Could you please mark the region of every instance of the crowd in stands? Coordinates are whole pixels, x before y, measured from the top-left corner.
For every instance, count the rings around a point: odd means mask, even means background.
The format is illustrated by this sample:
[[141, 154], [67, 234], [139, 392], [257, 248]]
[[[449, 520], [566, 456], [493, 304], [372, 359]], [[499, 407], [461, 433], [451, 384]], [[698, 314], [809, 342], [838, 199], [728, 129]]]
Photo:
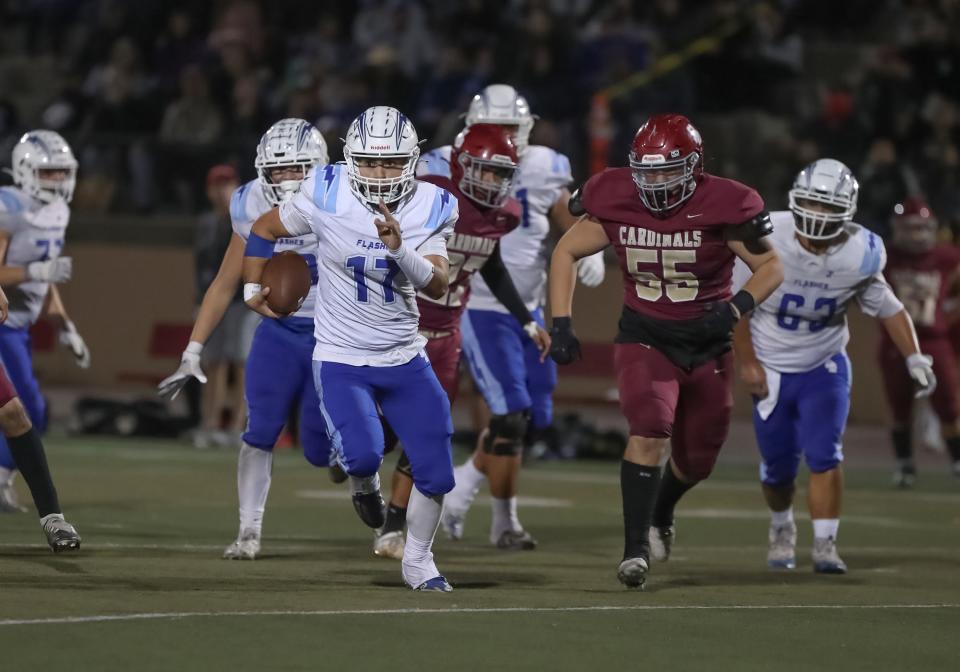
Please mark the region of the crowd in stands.
[[[757, 185], [773, 207], [782, 206], [790, 179], [804, 163], [824, 154], [845, 161], [861, 179], [860, 221], [883, 232], [892, 204], [910, 192], [926, 195], [946, 226], [960, 225], [960, 2], [953, 0], [483, 0], [363, 0], [328, 2], [221, 0], [202, 2], [167, 0], [8, 0], [0, 5], [0, 156], [4, 156], [25, 128], [44, 127], [60, 131], [74, 146], [82, 165], [76, 207], [87, 212], [195, 212], [204, 206], [204, 177], [212, 164], [229, 163], [249, 179], [256, 140], [273, 120], [291, 116], [312, 120], [326, 136], [336, 160], [346, 124], [368, 104], [393, 104], [411, 115], [428, 147], [450, 142], [472, 95], [487, 83], [501, 81], [517, 86], [541, 118], [533, 138], [569, 154], [578, 180], [587, 177], [594, 96], [641, 72], [657, 72], [634, 88], [620, 89], [609, 100], [612, 139], [608, 163], [623, 166], [629, 138], [648, 113], [668, 110], [686, 113], [702, 126], [707, 144], [707, 168]], [[714, 40], [705, 51], [694, 48], [705, 38]]]

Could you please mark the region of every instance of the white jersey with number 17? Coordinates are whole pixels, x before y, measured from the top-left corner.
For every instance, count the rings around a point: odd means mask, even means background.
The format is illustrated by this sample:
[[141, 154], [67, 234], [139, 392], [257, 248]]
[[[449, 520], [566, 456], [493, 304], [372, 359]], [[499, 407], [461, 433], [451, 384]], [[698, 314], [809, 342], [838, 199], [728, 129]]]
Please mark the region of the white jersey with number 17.
[[[388, 256], [386, 246], [379, 238], [374, 221], [383, 217], [352, 193], [344, 164], [333, 164], [312, 169], [294, 198], [280, 206], [280, 220], [292, 237], [313, 233], [317, 236], [318, 278], [315, 312], [315, 360], [336, 362], [358, 366], [394, 366], [406, 363], [422, 351], [426, 341], [418, 332], [419, 315], [414, 286]], [[446, 258], [446, 242], [458, 217], [457, 201], [449, 192], [429, 183], [417, 182], [414, 192], [402, 202], [393, 214], [399, 222], [404, 244], [422, 255], [437, 255]]]

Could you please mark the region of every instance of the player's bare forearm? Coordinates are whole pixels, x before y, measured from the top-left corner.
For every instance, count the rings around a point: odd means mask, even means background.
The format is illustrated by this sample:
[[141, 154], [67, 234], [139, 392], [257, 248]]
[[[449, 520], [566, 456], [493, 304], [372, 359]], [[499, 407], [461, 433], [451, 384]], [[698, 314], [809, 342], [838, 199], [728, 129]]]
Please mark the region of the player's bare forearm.
[[552, 256], [549, 277], [551, 312], [554, 317], [564, 317], [572, 315], [572, 303], [576, 280], [576, 263], [579, 259], [599, 252], [606, 248], [609, 243], [606, 233], [599, 221], [589, 217], [585, 217], [578, 220], [557, 243]]
[[878, 318], [898, 350], [904, 358], [919, 353], [920, 349], [915, 329], [912, 321], [905, 309], [885, 318]]
[[235, 294], [242, 278], [244, 242], [237, 234], [233, 234], [216, 276], [205, 293], [189, 340], [203, 344], [208, 340], [213, 331], [221, 321]]
[[[0, 286], [9, 286], [21, 284], [27, 281], [27, 275], [26, 268], [21, 266], [14, 266], [0, 265]], [[0, 234], [0, 261], [4, 261], [9, 245], [10, 239], [9, 234]]]
[[17, 266], [0, 266], [0, 286], [12, 286], [21, 284], [27, 281], [26, 268]]
[[737, 359], [741, 364], [755, 363], [759, 364], [753, 345], [750, 324], [750, 319], [751, 315], [749, 314], [740, 319], [734, 328], [733, 333], [733, 340], [734, 352]]
[[782, 264], [777, 254], [765, 239], [761, 239], [747, 243], [739, 240], [728, 240], [728, 246], [734, 254], [746, 263], [753, 273], [742, 289], [750, 293], [757, 306], [774, 292], [784, 279], [784, 272]]
[[428, 284], [420, 290], [427, 296], [432, 299], [440, 299], [445, 295], [449, 287], [449, 267], [447, 259], [438, 255], [426, 255], [425, 259], [433, 264], [434, 268], [434, 272]]
[[44, 311], [45, 315], [54, 322], [57, 328], [62, 328], [69, 319], [62, 298], [56, 285], [50, 284]]
[[579, 219], [579, 217], [571, 214], [568, 206], [571, 195], [567, 189], [562, 189], [558, 198], [551, 207], [548, 213], [548, 217], [552, 226], [557, 228], [561, 233], [565, 233], [573, 227]]

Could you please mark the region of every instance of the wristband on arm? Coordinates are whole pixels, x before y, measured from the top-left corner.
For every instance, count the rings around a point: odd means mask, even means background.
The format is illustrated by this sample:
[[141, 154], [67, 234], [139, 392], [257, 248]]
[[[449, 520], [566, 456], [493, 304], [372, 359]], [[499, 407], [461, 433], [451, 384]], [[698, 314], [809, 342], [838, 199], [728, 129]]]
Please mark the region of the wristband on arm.
[[427, 286], [434, 276], [435, 268], [431, 262], [417, 252], [409, 249], [402, 241], [400, 246], [395, 250], [387, 249], [387, 256], [396, 262], [399, 268], [410, 281], [416, 289], [420, 290]]
[[755, 299], [750, 293], [745, 290], [741, 290], [733, 296], [730, 302], [736, 313], [735, 317], [738, 319], [753, 310], [755, 306]]

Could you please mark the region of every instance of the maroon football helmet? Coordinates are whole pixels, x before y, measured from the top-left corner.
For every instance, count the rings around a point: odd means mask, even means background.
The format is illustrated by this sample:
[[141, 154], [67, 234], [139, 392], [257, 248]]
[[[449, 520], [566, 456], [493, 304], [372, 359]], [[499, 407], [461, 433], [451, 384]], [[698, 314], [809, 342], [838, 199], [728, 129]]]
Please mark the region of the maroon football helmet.
[[701, 134], [685, 116], [677, 114], [660, 114], [649, 118], [637, 131], [631, 147], [629, 162], [641, 200], [652, 213], [664, 213], [680, 205], [692, 196], [703, 173], [703, 155]]
[[933, 212], [924, 200], [918, 197], [909, 197], [903, 203], [899, 203], [895, 206], [891, 224], [893, 233], [892, 242], [895, 247], [909, 253], [923, 253], [934, 247], [937, 241], [938, 222]]
[[518, 162], [517, 150], [511, 131], [499, 125], [478, 123], [469, 126], [458, 135], [452, 148], [450, 162], [452, 179], [463, 194], [483, 207], [501, 207], [508, 197]]

